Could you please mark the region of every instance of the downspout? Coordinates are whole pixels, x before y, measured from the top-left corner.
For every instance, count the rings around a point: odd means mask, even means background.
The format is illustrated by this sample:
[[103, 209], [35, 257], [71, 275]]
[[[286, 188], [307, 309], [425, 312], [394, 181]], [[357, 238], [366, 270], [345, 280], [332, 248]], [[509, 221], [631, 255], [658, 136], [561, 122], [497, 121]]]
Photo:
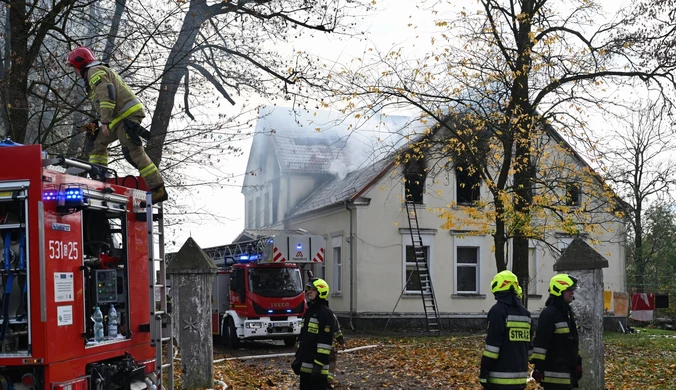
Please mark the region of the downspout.
[[351, 201], [347, 200], [345, 202], [345, 207], [349, 212], [349, 235], [347, 241], [349, 245], [349, 253], [350, 275], [350, 298], [349, 321], [348, 327], [354, 331], [355, 329], [353, 322], [354, 304], [354, 277], [353, 254], [353, 210], [349, 206]]

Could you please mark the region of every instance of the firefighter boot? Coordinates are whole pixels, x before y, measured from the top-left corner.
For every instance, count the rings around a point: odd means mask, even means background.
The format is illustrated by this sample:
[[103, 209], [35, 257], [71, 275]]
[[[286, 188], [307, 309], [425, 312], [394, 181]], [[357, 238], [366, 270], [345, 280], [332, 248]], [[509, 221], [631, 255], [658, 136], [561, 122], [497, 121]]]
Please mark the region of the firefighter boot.
[[164, 184], [163, 184], [158, 187], [152, 190], [152, 203], [155, 204], [165, 201], [168, 199], [168, 194], [165, 188]]

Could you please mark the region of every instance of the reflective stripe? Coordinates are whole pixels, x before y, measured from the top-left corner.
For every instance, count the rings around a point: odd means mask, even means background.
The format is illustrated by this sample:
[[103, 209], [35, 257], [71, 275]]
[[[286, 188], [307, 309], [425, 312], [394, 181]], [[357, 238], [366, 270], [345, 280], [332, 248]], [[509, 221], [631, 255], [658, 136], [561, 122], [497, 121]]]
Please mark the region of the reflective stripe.
[[317, 351], [317, 353], [329, 355], [331, 351], [331, 349], [319, 348], [318, 346]]
[[156, 166], [152, 163], [151, 164], [144, 168], [139, 170], [140, 175], [145, 178], [149, 176], [155, 172], [157, 172], [157, 170]]
[[108, 164], [108, 156], [106, 155], [90, 155], [89, 158], [89, 162], [92, 163], [106, 165]]
[[568, 323], [566, 322], [559, 322], [554, 324], [556, 328], [566, 328], [568, 327]]
[[492, 352], [485, 350], [483, 352], [483, 356], [494, 359], [498, 359], [500, 354]]
[[567, 372], [558, 372], [548, 371], [544, 371], [545, 378], [546, 377], [566, 378], [570, 379], [571, 374]]
[[528, 377], [528, 373], [526, 372], [502, 372], [492, 371], [489, 373], [489, 377], [500, 378], [522, 378], [526, 379]]
[[100, 80], [101, 76], [107, 75], [105, 71], [97, 71], [90, 77], [89, 84], [91, 86], [95, 86]]
[[545, 376], [542, 380], [543, 383], [562, 384], [571, 384], [571, 382], [570, 378], [566, 379], [561, 378], [557, 378], [549, 377]]
[[568, 328], [559, 328], [554, 331], [554, 334], [566, 334], [570, 333], [570, 329]]
[[512, 328], [525, 328], [530, 329], [531, 326], [529, 322], [522, 322], [512, 321], [508, 321], [506, 324], [507, 327]]
[[317, 324], [319, 323], [318, 319], [313, 317], [314, 318], [310, 318], [309, 321], [311, 323], [317, 323]]
[[312, 369], [313, 365], [313, 363], [303, 362], [301, 365], [301, 367], [304, 367]]
[[489, 374], [488, 383], [495, 384], [511, 385], [526, 384], [527, 382], [528, 372], [501, 372], [491, 371]]
[[538, 353], [532, 353], [531, 358], [531, 360], [544, 360], [546, 359], [546, 355]]
[[507, 385], [517, 385], [524, 384], [524, 386], [527, 382], [527, 378], [525, 377], [523, 378], [506, 379], [500, 378], [488, 378], [488, 383], [494, 384]]
[[536, 353], [537, 353], [541, 354], [546, 355], [547, 351], [547, 349], [536, 347], [534, 347], [533, 350], [534, 355]]
[[490, 345], [486, 345], [485, 350], [492, 352], [499, 353], [500, 351], [500, 347], [498, 347]]
[[526, 322], [531, 323], [531, 318], [527, 316], [508, 315], [507, 318], [507, 322], [513, 321], [518, 322]]
[[118, 123], [129, 116], [137, 111], [141, 110], [143, 107], [141, 103], [137, 99], [133, 99], [128, 103], [120, 109], [121, 114], [120, 114], [115, 118], [111, 121], [110, 126], [112, 128]]
[[113, 102], [100, 102], [100, 104], [99, 104], [101, 108], [112, 109], [116, 108], [115, 107], [115, 103]]
[[570, 333], [570, 330], [567, 322], [559, 322], [554, 324], [556, 328], [557, 329], [553, 332], [556, 334], [565, 334]]

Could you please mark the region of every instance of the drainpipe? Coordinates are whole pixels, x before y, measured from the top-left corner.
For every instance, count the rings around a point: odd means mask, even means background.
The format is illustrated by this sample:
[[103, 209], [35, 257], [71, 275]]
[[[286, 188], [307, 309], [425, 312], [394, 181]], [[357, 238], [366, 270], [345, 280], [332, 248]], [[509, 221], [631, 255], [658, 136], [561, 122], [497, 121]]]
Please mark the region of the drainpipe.
[[350, 295], [349, 328], [354, 331], [355, 329], [353, 324], [354, 302], [354, 282], [353, 249], [353, 210], [349, 206], [351, 201], [345, 200], [345, 207], [349, 212], [349, 235], [348, 239], [349, 249], [350, 279]]

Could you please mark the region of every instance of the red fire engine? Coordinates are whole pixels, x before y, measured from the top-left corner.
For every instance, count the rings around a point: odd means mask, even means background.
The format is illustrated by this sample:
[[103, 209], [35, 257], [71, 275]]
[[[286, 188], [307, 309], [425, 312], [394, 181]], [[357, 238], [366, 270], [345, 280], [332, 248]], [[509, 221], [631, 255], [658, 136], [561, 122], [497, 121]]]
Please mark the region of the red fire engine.
[[[171, 338], [164, 288], [164, 263], [152, 257], [157, 245], [163, 258], [162, 205], [152, 205], [143, 180], [133, 177], [117, 178], [115, 172], [107, 168], [61, 157], [50, 158], [40, 145], [19, 145], [5, 139], [0, 145], [0, 268], [3, 292], [0, 313], [0, 389], [45, 389], [62, 390], [158, 388], [162, 379], [172, 388], [172, 366], [163, 363], [162, 344]], [[159, 262], [159, 280], [155, 281], [155, 267]], [[171, 357], [172, 343], [165, 344]], [[154, 222], [159, 222], [159, 231], [154, 230]], [[159, 246], [152, 238], [159, 235]]]
[[[219, 268], [212, 287], [212, 333], [217, 336], [230, 347], [238, 347], [242, 340], [281, 339], [287, 345], [294, 345], [302, 325], [302, 319], [306, 309], [301, 265], [324, 263], [325, 241], [323, 236], [310, 234], [304, 230], [245, 230], [243, 235], [252, 238], [228, 245], [206, 248], [204, 250]], [[168, 254], [166, 262], [170, 262], [174, 254]]]

